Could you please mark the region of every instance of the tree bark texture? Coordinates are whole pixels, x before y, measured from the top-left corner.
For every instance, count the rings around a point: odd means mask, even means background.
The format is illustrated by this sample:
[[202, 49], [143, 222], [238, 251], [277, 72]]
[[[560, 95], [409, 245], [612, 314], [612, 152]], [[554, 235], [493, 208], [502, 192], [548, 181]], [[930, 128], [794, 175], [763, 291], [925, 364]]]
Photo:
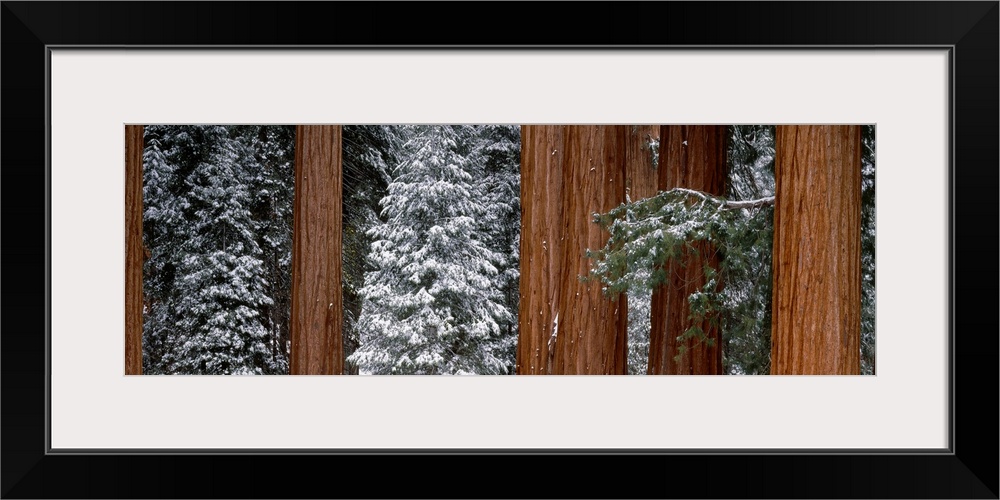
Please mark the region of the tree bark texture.
[[612, 298], [605, 296], [599, 281], [583, 282], [578, 277], [588, 275], [591, 262], [585, 255], [586, 249], [601, 249], [610, 235], [593, 221], [593, 214], [607, 211], [624, 201], [626, 147], [629, 131], [627, 126], [522, 126], [522, 176], [521, 191], [522, 217], [520, 259], [521, 263], [517, 374], [626, 374], [627, 305], [624, 293]]
[[144, 125], [125, 125], [125, 242], [126, 248], [125, 279], [125, 375], [142, 375], [143, 294], [143, 169]]
[[[689, 295], [702, 289], [706, 281], [703, 269], [705, 265], [718, 269], [720, 258], [714, 246], [703, 242], [693, 244], [694, 250], [666, 264], [667, 282], [654, 290], [652, 294], [650, 348], [647, 374], [711, 375], [723, 373], [720, 329], [707, 318], [695, 324], [690, 318]], [[703, 125], [687, 126], [672, 125], [660, 127], [660, 150], [657, 186], [662, 191], [679, 187], [688, 188], [715, 195], [724, 195], [726, 175], [726, 126]], [[706, 338], [676, 339], [693, 326], [700, 327]]]
[[342, 332], [343, 317], [341, 279], [341, 239], [342, 189], [341, 126], [299, 125], [296, 130], [295, 164], [296, 168], [293, 241], [290, 374], [321, 375], [342, 374], [344, 364]]
[[627, 150], [626, 171], [626, 189], [630, 199], [636, 201], [656, 195], [657, 191], [658, 165], [653, 162], [653, 152], [650, 148], [649, 141], [660, 136], [660, 126], [656, 125], [629, 126], [629, 134]]
[[772, 334], [771, 374], [860, 374], [861, 242], [861, 126], [778, 126], [776, 130], [776, 200], [774, 222]]

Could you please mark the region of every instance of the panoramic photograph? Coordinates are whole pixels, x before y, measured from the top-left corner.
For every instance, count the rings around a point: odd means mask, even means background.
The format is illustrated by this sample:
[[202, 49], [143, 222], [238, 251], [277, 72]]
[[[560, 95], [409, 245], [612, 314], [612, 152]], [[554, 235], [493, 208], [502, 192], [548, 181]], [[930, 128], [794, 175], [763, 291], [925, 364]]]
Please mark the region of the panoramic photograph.
[[139, 375], [875, 375], [875, 125], [413, 125], [146, 125], [125, 125], [126, 211], [126, 269], [125, 374]]

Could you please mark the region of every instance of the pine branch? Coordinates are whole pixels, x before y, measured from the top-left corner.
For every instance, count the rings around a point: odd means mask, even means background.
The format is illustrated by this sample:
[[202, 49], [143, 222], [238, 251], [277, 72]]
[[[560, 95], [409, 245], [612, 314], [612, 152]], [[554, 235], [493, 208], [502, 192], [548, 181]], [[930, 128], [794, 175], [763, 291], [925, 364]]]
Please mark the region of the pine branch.
[[675, 259], [693, 250], [692, 241], [703, 241], [711, 243], [724, 250], [730, 265], [745, 258], [744, 226], [757, 215], [755, 209], [775, 204], [774, 196], [747, 200], [730, 200], [700, 191], [686, 188], [673, 188], [644, 199], [625, 203], [603, 214], [594, 214], [594, 220], [611, 233], [603, 249], [589, 249], [587, 254], [594, 262], [588, 279], [599, 278], [609, 292], [617, 292], [637, 286], [651, 288], [656, 286], [666, 278], [661, 273], [639, 274], [640, 269], [654, 270], [668, 259]]

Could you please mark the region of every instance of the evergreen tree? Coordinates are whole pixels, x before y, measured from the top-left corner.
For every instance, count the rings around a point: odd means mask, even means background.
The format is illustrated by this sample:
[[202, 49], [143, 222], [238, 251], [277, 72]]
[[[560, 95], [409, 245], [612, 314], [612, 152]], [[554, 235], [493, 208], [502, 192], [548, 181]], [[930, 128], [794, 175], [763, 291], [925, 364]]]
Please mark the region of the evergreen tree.
[[866, 125], [862, 127], [861, 230], [862, 305], [861, 310], [861, 374], [875, 374], [875, 245], [876, 241], [875, 224], [875, 125]]
[[[651, 308], [652, 290], [644, 287], [630, 288], [628, 294], [628, 336], [627, 349], [628, 375], [644, 375], [648, 373], [651, 321]], [[648, 279], [649, 270], [643, 269], [636, 270], [638, 280]]]
[[175, 279], [178, 262], [178, 245], [186, 236], [186, 225], [179, 194], [182, 181], [171, 158], [176, 128], [152, 125], [145, 127], [145, 146], [143, 156], [143, 236], [146, 255], [144, 269], [143, 374], [160, 374], [169, 373], [174, 345], [177, 339], [175, 334], [176, 298]]
[[[722, 295], [723, 362], [726, 374], [767, 374], [770, 370], [771, 298], [771, 256], [773, 240], [773, 206], [762, 205], [735, 211], [725, 262], [724, 288]], [[774, 126], [738, 125], [732, 127], [729, 152], [730, 171], [726, 191], [729, 199], [744, 200], [768, 198], [774, 196]]]
[[515, 364], [517, 336], [517, 326], [516, 313], [519, 301], [520, 249], [520, 127], [508, 125], [486, 125], [473, 129], [476, 133], [473, 155], [473, 164], [481, 166], [481, 181], [475, 184], [480, 190], [479, 198], [483, 204], [483, 215], [480, 220], [479, 231], [484, 237], [484, 244], [495, 253], [494, 265], [498, 270], [493, 286], [500, 291], [504, 308], [510, 312], [510, 320], [500, 322], [502, 352], [508, 366], [506, 372], [513, 373]]
[[505, 371], [500, 324], [512, 320], [494, 284], [498, 273], [493, 263], [499, 258], [487, 245], [477, 226], [484, 213], [473, 178], [468, 139], [471, 134], [469, 127], [427, 126], [408, 129], [403, 161], [397, 168], [387, 196], [381, 200], [386, 221], [368, 232], [374, 240], [370, 257], [374, 270], [367, 274], [361, 294], [365, 301], [360, 319], [361, 344], [349, 359], [366, 374], [499, 374]]
[[146, 248], [144, 271], [144, 374], [232, 373], [287, 374], [290, 262], [291, 210], [294, 176], [292, 163], [294, 128], [278, 126], [151, 126], [145, 127], [143, 236]]
[[294, 186], [294, 138], [295, 128], [291, 126], [238, 126], [236, 139], [250, 147], [254, 161], [247, 161], [248, 173], [246, 181], [251, 198], [250, 207], [255, 226], [256, 241], [261, 250], [261, 258], [266, 279], [265, 292], [272, 300], [261, 309], [260, 318], [268, 332], [267, 344], [269, 351], [264, 367], [264, 374], [288, 374], [288, 356], [289, 324], [291, 305], [290, 300]]
[[211, 144], [208, 156], [196, 165], [186, 182], [188, 189], [183, 204], [189, 218], [188, 236], [179, 246], [176, 322], [177, 338], [171, 371], [175, 373], [216, 374], [237, 374], [264, 373], [269, 352], [266, 343], [268, 333], [262, 322], [261, 310], [274, 301], [266, 295], [266, 277], [250, 209], [251, 197], [245, 181], [248, 174], [252, 174], [255, 163], [251, 151], [241, 142], [231, 138], [225, 127], [209, 127], [204, 132], [205, 139]]
[[348, 361], [345, 365], [345, 373], [358, 374], [358, 366], [348, 360], [361, 342], [357, 321], [361, 313], [363, 302], [360, 292], [364, 282], [368, 252], [373, 241], [368, 231], [384, 220], [379, 218], [379, 201], [388, 194], [388, 185], [391, 180], [388, 166], [397, 164], [400, 142], [398, 127], [386, 126], [364, 126], [358, 125], [342, 127], [343, 209], [342, 237], [343, 247], [342, 259], [343, 303], [343, 349]]

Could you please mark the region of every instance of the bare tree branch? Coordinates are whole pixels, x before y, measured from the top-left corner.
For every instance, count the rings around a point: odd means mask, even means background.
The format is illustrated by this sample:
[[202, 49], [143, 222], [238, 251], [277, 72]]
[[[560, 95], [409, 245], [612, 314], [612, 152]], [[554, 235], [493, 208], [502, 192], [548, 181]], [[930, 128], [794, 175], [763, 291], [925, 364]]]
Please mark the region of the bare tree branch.
[[684, 193], [698, 198], [704, 200], [717, 200], [722, 203], [722, 208], [729, 209], [745, 209], [758, 208], [764, 206], [773, 206], [775, 202], [775, 197], [773, 196], [750, 200], [726, 200], [709, 195], [700, 191], [684, 188], [674, 188], [672, 191]]
[[732, 200], [726, 201], [724, 207], [728, 209], [747, 209], [758, 208], [764, 206], [773, 206], [775, 202], [775, 196], [766, 197], [752, 200]]

